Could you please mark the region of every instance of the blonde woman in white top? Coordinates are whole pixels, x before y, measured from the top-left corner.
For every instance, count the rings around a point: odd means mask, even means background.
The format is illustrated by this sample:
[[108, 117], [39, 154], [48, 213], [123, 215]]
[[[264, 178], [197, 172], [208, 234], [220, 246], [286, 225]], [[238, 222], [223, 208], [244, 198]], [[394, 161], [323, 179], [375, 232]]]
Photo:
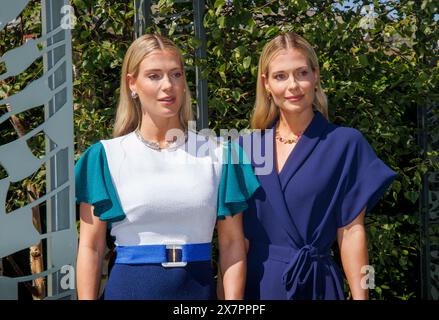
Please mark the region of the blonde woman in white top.
[[[227, 164], [223, 146], [215, 141], [188, 130], [188, 121], [192, 120], [191, 98], [185, 75], [181, 53], [172, 41], [157, 35], [144, 35], [133, 42], [124, 59], [121, 79], [120, 98], [114, 129], [114, 138], [100, 141], [87, 149], [75, 167], [77, 201], [80, 205], [80, 239], [77, 266], [78, 299], [97, 299], [107, 227], [115, 238], [117, 257], [104, 291], [103, 299], [215, 299], [215, 289], [211, 258], [211, 244], [213, 232], [217, 219], [221, 269], [226, 299], [242, 299], [246, 274], [246, 264], [241, 212], [245, 205], [245, 200], [259, 187], [250, 165], [236, 164]], [[240, 197], [243, 201], [232, 200]]]

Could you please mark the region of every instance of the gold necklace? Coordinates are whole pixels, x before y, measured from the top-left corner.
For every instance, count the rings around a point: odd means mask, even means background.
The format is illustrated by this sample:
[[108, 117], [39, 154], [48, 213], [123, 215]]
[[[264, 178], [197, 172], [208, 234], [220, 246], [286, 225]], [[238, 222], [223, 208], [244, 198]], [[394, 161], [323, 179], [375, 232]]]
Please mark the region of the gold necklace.
[[279, 132], [279, 129], [276, 129], [276, 140], [284, 144], [290, 144], [297, 143], [300, 139], [303, 133], [304, 132], [300, 132], [297, 136], [296, 134], [293, 138], [289, 139], [281, 136]]

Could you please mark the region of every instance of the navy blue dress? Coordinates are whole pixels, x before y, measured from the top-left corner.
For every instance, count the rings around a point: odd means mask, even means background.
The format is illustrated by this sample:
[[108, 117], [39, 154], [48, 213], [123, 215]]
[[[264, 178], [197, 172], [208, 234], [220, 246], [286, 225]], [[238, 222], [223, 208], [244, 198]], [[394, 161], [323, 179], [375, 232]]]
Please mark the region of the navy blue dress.
[[[344, 299], [343, 278], [339, 267], [330, 255], [330, 249], [336, 239], [337, 229], [351, 223], [366, 206], [366, 214], [372, 209], [397, 175], [377, 157], [369, 144], [359, 131], [352, 128], [341, 127], [328, 122], [319, 112], [315, 112], [314, 118], [289, 156], [281, 172], [277, 173], [275, 159], [268, 160], [274, 162], [273, 169], [267, 174], [258, 174], [257, 168], [261, 166], [261, 162], [256, 162], [252, 153], [247, 149], [246, 154], [251, 154], [251, 159], [261, 186], [249, 201], [249, 207], [243, 215], [245, 234], [249, 242], [246, 299], [274, 299], [278, 300], [293, 299]], [[267, 141], [261, 138], [262, 152], [267, 149]], [[274, 149], [274, 137], [268, 141]], [[263, 137], [271, 130], [267, 130], [258, 137]], [[251, 139], [256, 140], [254, 132]]]

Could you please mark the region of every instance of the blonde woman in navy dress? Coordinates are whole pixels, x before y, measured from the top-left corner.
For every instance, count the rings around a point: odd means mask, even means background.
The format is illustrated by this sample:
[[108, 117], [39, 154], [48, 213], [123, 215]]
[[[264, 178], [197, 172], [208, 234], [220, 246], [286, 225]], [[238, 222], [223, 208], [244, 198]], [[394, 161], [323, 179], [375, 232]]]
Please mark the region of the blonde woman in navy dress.
[[[287, 33], [278, 36], [266, 44], [260, 57], [257, 84], [257, 95], [251, 128], [263, 130], [263, 135], [272, 134], [270, 142], [261, 138], [262, 150], [272, 150], [273, 170], [267, 174], [256, 174], [261, 185], [250, 200], [248, 210], [244, 212], [244, 231], [249, 243], [246, 299], [344, 299], [343, 277], [330, 252], [333, 242], [338, 241], [343, 267], [353, 299], [364, 299], [368, 297], [367, 287], [361, 285], [364, 275], [364, 266], [368, 265], [368, 257], [364, 217], [373, 208], [395, 177], [395, 173], [378, 158], [362, 134], [356, 129], [338, 126], [328, 122], [327, 101], [320, 84], [318, 60], [313, 48], [306, 40], [294, 33]], [[252, 159], [255, 168], [259, 165]]]
[[245, 201], [259, 185], [249, 165], [227, 163], [224, 150], [231, 150], [230, 145], [226, 149], [214, 139], [203, 137], [188, 129], [188, 121], [192, 119], [191, 98], [185, 75], [181, 53], [171, 41], [158, 35], [144, 35], [133, 42], [125, 56], [121, 78], [120, 97], [114, 129], [114, 138], [100, 141], [87, 149], [75, 167], [77, 200], [80, 204], [80, 238], [77, 265], [77, 290], [79, 299], [97, 299], [100, 285], [102, 259], [104, 254], [106, 229], [111, 227], [111, 233], [115, 238], [117, 257], [104, 291], [103, 299], [215, 299], [215, 290], [211, 258], [211, 244], [213, 232], [217, 218], [220, 256], [220, 269], [224, 280], [225, 299], [243, 299], [246, 264], [241, 212], [245, 207]]

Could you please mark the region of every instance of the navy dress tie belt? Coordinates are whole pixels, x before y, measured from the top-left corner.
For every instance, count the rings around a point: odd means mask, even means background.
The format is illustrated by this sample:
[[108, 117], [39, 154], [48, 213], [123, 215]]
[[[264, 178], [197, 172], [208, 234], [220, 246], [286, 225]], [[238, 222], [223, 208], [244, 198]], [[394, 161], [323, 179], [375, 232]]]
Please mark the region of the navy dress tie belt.
[[285, 286], [287, 293], [287, 297], [289, 300], [294, 299], [300, 299], [299, 294], [301, 289], [307, 286], [315, 288], [312, 299], [319, 299], [318, 293], [323, 291], [318, 288], [324, 286], [324, 279], [320, 279], [320, 277], [323, 273], [318, 270], [324, 264], [332, 263], [333, 261], [329, 251], [321, 252], [315, 247], [311, 245], [306, 245], [299, 249], [291, 247], [269, 244], [250, 240], [252, 246], [262, 246], [266, 248], [268, 247], [268, 254], [270, 258], [285, 262], [287, 265], [282, 276], [282, 281]]

